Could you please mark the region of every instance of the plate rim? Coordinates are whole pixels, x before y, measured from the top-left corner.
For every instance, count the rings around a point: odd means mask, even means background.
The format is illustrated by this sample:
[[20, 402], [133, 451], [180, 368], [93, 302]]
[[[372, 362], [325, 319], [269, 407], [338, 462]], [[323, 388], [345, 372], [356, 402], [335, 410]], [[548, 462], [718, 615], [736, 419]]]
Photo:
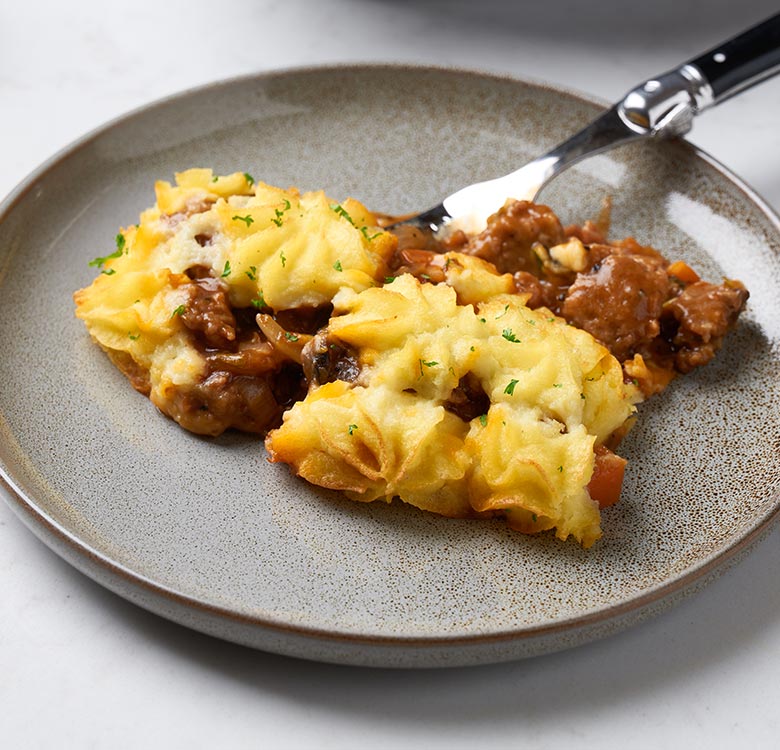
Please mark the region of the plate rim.
[[[669, 601], [700, 583], [705, 583], [771, 531], [780, 518], [780, 493], [775, 496], [767, 513], [724, 549], [708, 555], [687, 570], [637, 595], [591, 612], [569, 616], [544, 624], [469, 635], [381, 635], [299, 625], [240, 612], [208, 602], [153, 580], [112, 559], [58, 522], [21, 489], [1, 456], [0, 459], [0, 493], [27, 527], [60, 557], [97, 582], [135, 604], [170, 619], [176, 619], [168, 613], [132, 597], [125, 587], [142, 589], [165, 601], [237, 624], [252, 626], [277, 633], [359, 645], [440, 647], [502, 643], [528, 640], [615, 622], [632, 614], [640, 615], [659, 602]], [[220, 79], [171, 93], [131, 109], [93, 128], [55, 152], [24, 177], [0, 202], [0, 225], [6, 220], [37, 182], [71, 156], [113, 129], [140, 115], [182, 99], [237, 84], [311, 74], [396, 71], [457, 75], [523, 85], [574, 98], [588, 105], [609, 106], [604, 100], [567, 87], [505, 73], [468, 68], [408, 63], [351, 62], [330, 64], [298, 66], [267, 70]], [[693, 157], [702, 160], [741, 192], [752, 205], [756, 206], [774, 228], [780, 241], [780, 216], [759, 193], [715, 158], [688, 140], [675, 139]], [[64, 554], [56, 545], [57, 541], [66, 543], [75, 559]], [[94, 571], [77, 565], [76, 558], [94, 566]]]

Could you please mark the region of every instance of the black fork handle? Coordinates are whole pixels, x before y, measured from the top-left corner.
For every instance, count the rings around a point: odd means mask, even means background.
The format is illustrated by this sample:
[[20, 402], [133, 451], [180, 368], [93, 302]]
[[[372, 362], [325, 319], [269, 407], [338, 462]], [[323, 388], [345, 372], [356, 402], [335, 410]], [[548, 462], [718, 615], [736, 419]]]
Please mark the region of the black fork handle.
[[698, 67], [707, 79], [712, 89], [715, 105], [780, 71], [780, 12], [729, 40], [725, 41], [687, 63]]

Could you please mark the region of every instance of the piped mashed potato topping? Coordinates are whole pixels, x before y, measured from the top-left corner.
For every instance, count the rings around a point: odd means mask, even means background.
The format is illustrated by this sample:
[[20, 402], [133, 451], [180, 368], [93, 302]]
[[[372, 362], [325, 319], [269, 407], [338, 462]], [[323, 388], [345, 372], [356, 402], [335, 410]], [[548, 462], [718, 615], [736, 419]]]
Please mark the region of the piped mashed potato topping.
[[257, 182], [245, 172], [219, 177], [207, 169], [192, 169], [155, 184], [156, 204], [117, 235], [115, 251], [90, 263], [102, 271], [90, 286], [75, 293], [76, 314], [114, 363], [160, 410], [194, 433], [215, 436], [231, 428], [264, 435], [271, 461], [284, 462], [306, 480], [365, 502], [396, 497], [414, 506], [449, 517], [503, 517], [512, 528], [528, 533], [551, 529], [588, 547], [600, 536], [600, 508], [618, 501], [625, 462], [612, 451], [633, 422], [636, 402], [663, 389], [674, 377], [709, 362], [745, 305], [749, 293], [737, 280], [709, 285], [682, 261], [671, 264], [657, 251], [629, 239], [610, 244], [602, 227], [590, 223], [564, 228], [550, 208], [523, 201], [507, 201], [479, 235], [435, 239], [408, 225], [385, 232], [381, 219], [352, 198], [336, 204], [321, 191], [302, 193]]
[[[375, 285], [397, 243], [394, 236], [376, 227], [373, 215], [354, 199], [335, 204], [321, 191], [302, 194], [256, 182], [248, 173], [216, 177], [210, 169], [192, 169], [176, 175], [176, 185], [161, 181], [155, 183], [156, 205], [141, 214], [139, 225], [127, 227], [118, 235], [116, 252], [92, 262], [103, 270], [92, 285], [75, 293], [76, 315], [84, 321], [90, 334], [142, 393], [146, 393], [161, 410], [195, 433], [215, 435], [230, 427], [263, 432], [277, 420], [282, 408], [296, 395], [296, 373], [286, 366], [298, 334], [290, 334], [287, 352], [270, 345], [253, 320], [256, 314], [326, 308], [340, 289], [359, 291]], [[242, 316], [250, 320], [250, 326], [242, 326]]]
[[[497, 294], [477, 304], [459, 304], [456, 290], [447, 284], [422, 284], [407, 273], [382, 287], [359, 292], [344, 289], [335, 299], [334, 315], [325, 334], [328, 348], [354, 351], [360, 370], [351, 383], [340, 379], [312, 386], [307, 397], [285, 413], [282, 426], [269, 434], [265, 443], [273, 461], [284, 461], [311, 483], [343, 491], [355, 501], [399, 498], [420, 508], [452, 517], [500, 515], [519, 531], [532, 532], [553, 528], [561, 540], [571, 535], [587, 547], [600, 536], [599, 509], [587, 490], [594, 472], [595, 452], [632, 417], [639, 392], [624, 383], [620, 364], [588, 334], [570, 326], [544, 309], [530, 310], [521, 294]], [[459, 407], [464, 390], [485, 409], [467, 420]], [[461, 273], [452, 277], [466, 295], [475, 291]]]

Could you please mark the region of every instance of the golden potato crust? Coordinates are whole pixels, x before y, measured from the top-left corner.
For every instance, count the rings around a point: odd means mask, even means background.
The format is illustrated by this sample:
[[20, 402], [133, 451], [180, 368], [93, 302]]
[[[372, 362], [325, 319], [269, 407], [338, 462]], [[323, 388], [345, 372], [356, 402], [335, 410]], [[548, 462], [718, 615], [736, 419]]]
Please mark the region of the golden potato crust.
[[[423, 284], [407, 273], [380, 288], [342, 292], [334, 299], [334, 314], [325, 334], [331, 348], [352, 351], [360, 370], [352, 379], [311, 384], [308, 396], [284, 414], [282, 426], [267, 435], [266, 446], [272, 461], [283, 461], [311, 483], [340, 490], [359, 501], [399, 498], [412, 505], [450, 517], [503, 515], [512, 527], [528, 533], [553, 528], [562, 540], [571, 535], [587, 547], [600, 536], [599, 509], [586, 490], [594, 471], [594, 449], [627, 424], [641, 395], [624, 381], [620, 363], [588, 334], [569, 326], [545, 309], [529, 310], [522, 295], [497, 293], [475, 306], [458, 302], [470, 293], [462, 266], [449, 274], [448, 283]], [[473, 399], [481, 392], [486, 411], [471, 417], [452, 401], [465, 382]], [[477, 274], [487, 272], [478, 259], [464, 261]]]
[[242, 172], [219, 177], [207, 169], [192, 169], [155, 184], [156, 204], [116, 236], [116, 250], [90, 263], [101, 271], [91, 285], [74, 293], [77, 317], [135, 388], [188, 431], [213, 436], [232, 428], [265, 435], [270, 460], [289, 464], [293, 471], [314, 484], [343, 491], [356, 501], [400, 500], [449, 518], [500, 517], [525, 534], [551, 530], [562, 540], [572, 536], [586, 548], [600, 537], [600, 508], [617, 502], [626, 461], [611, 452], [633, 423], [636, 402], [665, 388], [672, 378], [710, 360], [743, 309], [749, 293], [738, 281], [708, 284], [681, 260], [671, 264], [658, 252], [631, 239], [608, 244], [603, 228], [590, 223], [564, 228], [550, 207], [511, 200], [491, 218], [484, 233], [470, 237], [460, 232], [436, 238], [407, 225], [394, 234], [379, 227], [393, 218], [376, 216], [352, 198], [336, 204], [321, 191], [302, 193], [270, 186]]
[[[278, 421], [283, 409], [302, 393], [303, 380], [298, 357], [306, 333], [303, 329], [328, 313], [332, 298], [343, 288], [359, 291], [374, 285], [384, 275], [386, 261], [396, 247], [396, 237], [376, 227], [372, 214], [351, 198], [337, 205], [321, 192], [302, 193], [257, 183], [247, 174], [216, 176], [209, 169], [192, 169], [176, 175], [176, 185], [161, 181], [156, 184], [157, 205], [141, 213], [140, 222], [119, 232], [116, 251], [91, 263], [102, 271], [90, 286], [75, 293], [76, 311], [91, 335], [137, 388], [185, 428], [199, 434], [216, 435], [231, 427], [261, 434]], [[271, 340], [264, 332], [284, 315], [295, 333], [286, 330]], [[260, 329], [254, 319], [260, 311], [270, 322]]]

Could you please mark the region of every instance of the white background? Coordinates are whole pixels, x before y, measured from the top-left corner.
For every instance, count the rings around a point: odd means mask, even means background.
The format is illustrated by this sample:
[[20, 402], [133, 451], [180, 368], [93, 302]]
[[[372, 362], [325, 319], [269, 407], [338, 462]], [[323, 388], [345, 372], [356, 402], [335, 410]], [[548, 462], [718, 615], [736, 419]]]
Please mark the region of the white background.
[[[654, 620], [608, 640], [558, 654], [510, 664], [457, 670], [395, 672], [320, 665], [255, 652], [193, 633], [127, 604], [70, 568], [33, 537], [4, 503], [0, 503], [0, 743], [5, 748], [256, 747], [301, 748], [469, 747], [556, 748], [567, 742], [579, 748], [767, 748], [780, 746], [780, 529], [776, 529], [750, 556], [701, 593]], [[127, 110], [180, 89], [239, 74], [316, 63], [354, 61], [407, 61], [475, 68], [544, 80], [612, 100], [640, 81], [669, 68], [779, 9], [774, 2], [728, 0], [661, 2], [547, 0], [543, 2], [342, 0], [136, 2], [0, 2], [0, 194], [4, 195], [41, 161], [82, 133]], [[690, 139], [720, 159], [780, 210], [780, 76], [701, 116]]]

